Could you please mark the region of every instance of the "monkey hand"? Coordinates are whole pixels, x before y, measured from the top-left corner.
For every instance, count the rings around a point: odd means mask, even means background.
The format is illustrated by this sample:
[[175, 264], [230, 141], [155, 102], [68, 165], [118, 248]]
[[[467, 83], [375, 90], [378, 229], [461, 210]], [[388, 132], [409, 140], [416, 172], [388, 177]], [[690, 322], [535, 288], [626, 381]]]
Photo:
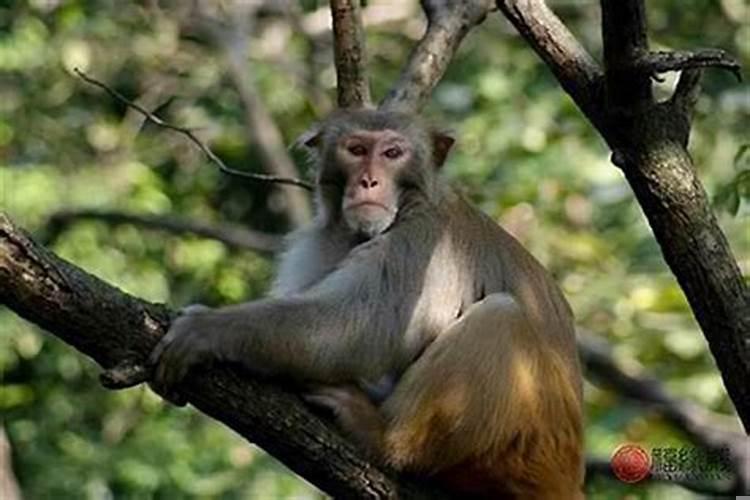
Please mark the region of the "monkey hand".
[[178, 392], [177, 387], [191, 369], [197, 366], [209, 363], [216, 357], [216, 342], [207, 315], [212, 310], [205, 306], [197, 304], [182, 308], [179, 314], [173, 321], [169, 329], [156, 346], [149, 357], [148, 364], [152, 371], [150, 386], [166, 399], [176, 405], [183, 406], [186, 402], [185, 397]]

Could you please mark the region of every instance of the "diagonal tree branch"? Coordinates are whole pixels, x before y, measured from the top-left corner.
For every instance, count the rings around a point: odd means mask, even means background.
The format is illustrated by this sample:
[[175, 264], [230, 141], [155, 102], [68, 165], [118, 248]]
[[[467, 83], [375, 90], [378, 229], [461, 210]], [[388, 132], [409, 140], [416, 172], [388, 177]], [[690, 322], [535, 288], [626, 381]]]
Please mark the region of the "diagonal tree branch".
[[330, 0], [330, 9], [333, 23], [334, 45], [334, 58], [337, 76], [338, 106], [342, 108], [369, 106], [371, 102], [366, 56], [365, 39], [359, 0]]
[[[151, 350], [169, 326], [171, 311], [162, 305], [149, 303], [120, 291], [58, 257], [32, 241], [0, 211], [0, 302], [92, 358], [111, 374], [140, 371]], [[240, 376], [236, 370], [223, 366], [190, 375], [184, 386], [184, 392], [189, 402], [205, 413], [223, 422], [250, 441], [258, 444], [300, 475], [333, 496], [343, 498], [444, 498], [440, 493], [426, 486], [393, 475], [364, 460], [353, 446], [307, 409], [298, 397], [273, 385]]]
[[580, 91], [598, 72], [569, 33], [542, 0], [497, 0], [498, 6], [541, 57], [612, 149], [613, 162], [621, 167], [647, 218], [666, 261], [678, 281], [707, 340], [728, 392], [747, 431], [750, 429], [750, 292], [714, 215], [686, 148], [690, 127], [690, 110], [697, 87], [699, 74], [691, 70], [683, 78], [678, 94], [667, 103], [655, 103], [651, 94], [651, 71], [646, 72], [638, 59], [649, 52], [646, 31], [646, 11], [642, 0], [601, 0], [605, 64], [604, 86], [593, 84], [593, 91]]
[[140, 226], [151, 229], [164, 231], [175, 234], [191, 234], [217, 240], [231, 247], [247, 250], [251, 250], [267, 254], [279, 251], [282, 247], [282, 237], [246, 228], [236, 224], [220, 223], [207, 223], [183, 219], [171, 216], [161, 216], [134, 214], [125, 212], [89, 209], [63, 210], [55, 213], [50, 217], [46, 226], [42, 232], [45, 245], [56, 239], [60, 232], [70, 225], [80, 220], [99, 220], [113, 225], [128, 224]]
[[399, 78], [380, 105], [381, 108], [407, 111], [417, 111], [423, 107], [435, 86], [439, 82], [463, 39], [470, 30], [483, 21], [492, 8], [492, 2], [487, 0], [467, 0], [463, 1], [441, 0], [422, 0], [421, 3], [427, 17], [427, 28], [425, 34], [413, 51]]
[[597, 127], [604, 125], [605, 121], [602, 105], [604, 71], [555, 14], [551, 11], [543, 0], [506, 0], [496, 2], [499, 9], [550, 69], [566, 92], [571, 96], [576, 104]]

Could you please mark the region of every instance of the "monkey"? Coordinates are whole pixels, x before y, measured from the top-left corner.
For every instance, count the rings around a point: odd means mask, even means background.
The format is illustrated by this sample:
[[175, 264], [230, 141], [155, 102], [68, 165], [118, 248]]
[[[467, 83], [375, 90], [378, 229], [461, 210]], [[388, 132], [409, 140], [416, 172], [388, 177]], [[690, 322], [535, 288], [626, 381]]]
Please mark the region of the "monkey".
[[417, 117], [394, 110], [336, 110], [300, 141], [311, 153], [316, 165], [316, 216], [309, 226], [292, 233], [268, 298], [214, 309], [191, 309], [177, 318], [149, 357], [154, 370], [152, 384], [160, 394], [171, 394], [192, 367], [217, 362], [238, 363], [257, 376], [287, 378], [310, 388], [303, 399], [330, 410], [340, 428], [375, 460], [397, 470], [430, 477], [449, 490], [477, 498], [560, 499], [582, 498], [583, 468], [582, 383], [572, 311], [558, 286], [540, 263], [491, 218], [472, 206], [439, 174], [455, 139]]

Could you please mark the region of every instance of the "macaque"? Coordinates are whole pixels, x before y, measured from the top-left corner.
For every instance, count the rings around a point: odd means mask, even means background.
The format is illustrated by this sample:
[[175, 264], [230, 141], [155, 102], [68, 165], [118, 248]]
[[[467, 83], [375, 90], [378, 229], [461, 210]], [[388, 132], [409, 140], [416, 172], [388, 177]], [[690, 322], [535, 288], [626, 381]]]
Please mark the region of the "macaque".
[[396, 469], [432, 477], [448, 489], [477, 498], [563, 499], [582, 498], [583, 464], [582, 437], [582, 384], [570, 307], [546, 270], [511, 236], [437, 177], [454, 139], [409, 115], [393, 111], [350, 110], [336, 112], [302, 140], [317, 162], [317, 216], [310, 226], [291, 234], [270, 298], [216, 309], [190, 309], [176, 320], [151, 356], [154, 387], [163, 394], [171, 394], [192, 367], [211, 362], [236, 362], [260, 377], [283, 377], [310, 389], [304, 399], [331, 411], [341, 429], [377, 460]]

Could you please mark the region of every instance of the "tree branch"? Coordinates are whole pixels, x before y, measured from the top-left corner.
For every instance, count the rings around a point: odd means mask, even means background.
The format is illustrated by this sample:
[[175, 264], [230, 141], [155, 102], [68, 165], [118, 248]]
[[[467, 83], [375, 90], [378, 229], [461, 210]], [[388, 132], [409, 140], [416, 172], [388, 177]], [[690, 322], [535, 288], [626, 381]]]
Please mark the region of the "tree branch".
[[313, 190], [312, 183], [298, 179], [269, 175], [259, 174], [237, 170], [229, 167], [213, 152], [211, 148], [198, 138], [191, 129], [172, 124], [160, 118], [141, 106], [135, 103], [104, 83], [89, 76], [77, 68], [73, 70], [81, 79], [90, 84], [105, 90], [108, 94], [119, 102], [139, 112], [151, 123], [160, 127], [172, 130], [184, 135], [199, 148], [204, 155], [224, 173], [230, 175], [256, 181], [291, 185], [303, 188], [309, 191]]
[[648, 51], [647, 24], [644, 2], [629, 0], [601, 0], [603, 49], [605, 62], [608, 106], [612, 108], [625, 108], [634, 104], [650, 104], [652, 100], [651, 73], [632, 71], [632, 62]]
[[498, 0], [498, 6], [545, 62], [612, 149], [614, 162], [622, 168], [648, 220], [667, 263], [681, 286], [709, 344], [727, 389], [746, 430], [750, 431], [750, 337], [750, 292], [708, 202], [707, 195], [696, 175], [692, 161], [686, 149], [690, 126], [688, 109], [697, 89], [697, 75], [694, 71], [687, 74], [676, 97], [666, 103], [655, 103], [652, 98], [650, 75], [638, 69], [638, 59], [648, 52], [645, 12], [642, 0], [602, 0], [604, 52], [606, 60], [605, 93], [597, 83], [599, 71], [572, 36], [541, 0]]
[[497, 5], [499, 9], [547, 65], [565, 90], [573, 99], [576, 104], [597, 127], [605, 123], [601, 102], [603, 93], [604, 73], [600, 66], [561, 21], [547, 6], [543, 0], [498, 0]]
[[725, 69], [733, 73], [737, 79], [741, 81], [740, 62], [725, 51], [720, 49], [698, 49], [690, 51], [652, 51], [637, 55], [633, 60], [633, 70], [652, 74], [670, 71], [679, 71], [688, 69], [707, 68], [712, 67]]
[[383, 109], [399, 109], [403, 111], [417, 111], [423, 107], [435, 86], [443, 76], [452, 58], [466, 34], [475, 26], [481, 23], [492, 8], [492, 2], [488, 0], [467, 0], [463, 1], [443, 0], [422, 0], [422, 6], [427, 18], [427, 28], [423, 37], [412, 52], [399, 78], [380, 105]]
[[282, 247], [282, 237], [245, 228], [239, 225], [223, 223], [215, 224], [187, 220], [176, 217], [133, 214], [124, 212], [89, 209], [65, 210], [53, 214], [49, 219], [47, 225], [42, 232], [43, 236], [42, 241], [47, 244], [52, 241], [68, 226], [80, 220], [99, 220], [113, 225], [128, 224], [140, 226], [151, 229], [164, 231], [175, 234], [191, 234], [220, 241], [231, 247], [268, 254], [278, 252]]
[[338, 106], [342, 108], [369, 106], [371, 102], [369, 82], [367, 74], [367, 63], [365, 37], [362, 22], [360, 5], [359, 0], [330, 0], [330, 8], [333, 24], [334, 46], [334, 59], [337, 76]]
[[[143, 366], [151, 350], [169, 327], [171, 311], [162, 305], [149, 303], [120, 291], [58, 257], [32, 241], [0, 211], [0, 302], [92, 358], [104, 368], [119, 373], [128, 365], [134, 370]], [[364, 460], [359, 452], [328, 425], [308, 410], [298, 397], [271, 384], [240, 376], [232, 367], [219, 366], [189, 375], [181, 389], [188, 401], [201, 411], [223, 422], [250, 441], [258, 444], [304, 478], [337, 498], [446, 498], [430, 487], [394, 475]]]

